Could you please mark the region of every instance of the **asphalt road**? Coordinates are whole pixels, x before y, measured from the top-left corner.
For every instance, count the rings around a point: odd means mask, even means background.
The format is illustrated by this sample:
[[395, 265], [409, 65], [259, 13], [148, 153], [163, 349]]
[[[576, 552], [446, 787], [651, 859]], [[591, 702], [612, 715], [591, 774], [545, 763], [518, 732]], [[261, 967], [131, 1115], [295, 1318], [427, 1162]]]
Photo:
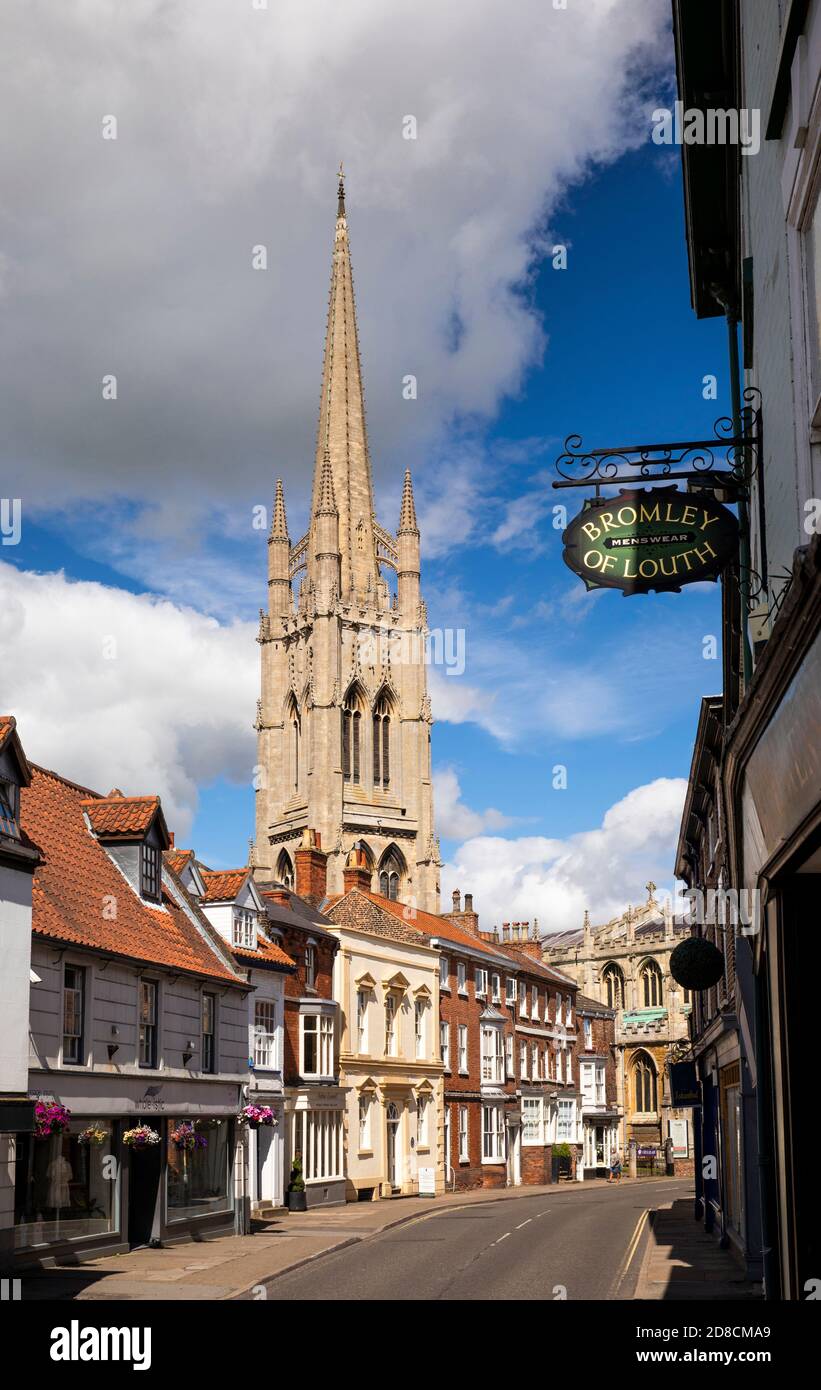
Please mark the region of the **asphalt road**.
[[269, 1282], [267, 1298], [279, 1301], [332, 1300], [580, 1300], [629, 1299], [633, 1296], [647, 1235], [646, 1220], [630, 1261], [626, 1266], [643, 1211], [687, 1194], [692, 1182], [683, 1179], [588, 1189], [578, 1188], [443, 1211], [374, 1236]]

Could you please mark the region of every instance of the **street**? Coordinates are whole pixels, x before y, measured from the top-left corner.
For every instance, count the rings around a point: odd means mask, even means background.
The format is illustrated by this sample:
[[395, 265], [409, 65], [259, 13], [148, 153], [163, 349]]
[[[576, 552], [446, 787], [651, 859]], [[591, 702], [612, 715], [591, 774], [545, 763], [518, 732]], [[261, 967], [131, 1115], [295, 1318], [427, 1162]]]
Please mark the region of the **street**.
[[573, 1190], [462, 1207], [427, 1216], [327, 1256], [267, 1284], [268, 1299], [287, 1300], [579, 1300], [628, 1299], [633, 1296], [646, 1236], [646, 1221], [627, 1268], [625, 1264], [643, 1211], [687, 1195], [692, 1187], [689, 1179]]

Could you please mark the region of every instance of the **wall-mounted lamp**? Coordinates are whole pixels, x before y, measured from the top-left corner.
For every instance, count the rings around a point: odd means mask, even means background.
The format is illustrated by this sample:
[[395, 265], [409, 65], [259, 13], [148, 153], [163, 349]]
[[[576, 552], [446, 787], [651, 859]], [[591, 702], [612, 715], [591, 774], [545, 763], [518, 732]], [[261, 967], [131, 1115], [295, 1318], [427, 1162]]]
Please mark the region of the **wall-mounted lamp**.
[[[111, 1061], [119, 1049], [119, 1043], [115, 1042], [108, 1042], [107, 1047], [109, 1061]], [[119, 1028], [115, 1025], [111, 1025], [111, 1034], [112, 1038], [119, 1038]]]
[[187, 1066], [193, 1056], [195, 1049], [195, 1043], [189, 1039], [186, 1044], [182, 1054], [183, 1058], [183, 1064]]

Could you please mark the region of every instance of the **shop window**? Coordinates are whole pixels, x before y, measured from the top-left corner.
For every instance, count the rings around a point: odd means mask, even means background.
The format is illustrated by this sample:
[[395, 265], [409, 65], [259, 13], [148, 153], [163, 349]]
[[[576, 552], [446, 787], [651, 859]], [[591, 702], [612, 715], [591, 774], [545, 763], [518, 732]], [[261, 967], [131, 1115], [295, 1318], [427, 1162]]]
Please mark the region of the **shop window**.
[[29, 1134], [20, 1134], [16, 1138], [14, 1243], [16, 1248], [27, 1248], [56, 1241], [71, 1240], [113, 1232], [118, 1229], [118, 1187], [115, 1164], [112, 1159], [111, 1126], [105, 1121], [72, 1118], [67, 1132], [40, 1140]]
[[295, 1112], [293, 1118], [293, 1153], [301, 1156], [303, 1168], [303, 1174], [306, 1181], [339, 1178], [344, 1175], [344, 1160], [342, 1130], [342, 1112], [333, 1110], [306, 1110]]
[[194, 1122], [198, 1144], [192, 1149], [179, 1149], [169, 1135], [188, 1118], [168, 1119], [167, 1162], [167, 1214], [169, 1223], [216, 1212], [231, 1210], [232, 1202], [229, 1192], [229, 1165], [228, 1160], [229, 1122], [225, 1119], [201, 1119]]

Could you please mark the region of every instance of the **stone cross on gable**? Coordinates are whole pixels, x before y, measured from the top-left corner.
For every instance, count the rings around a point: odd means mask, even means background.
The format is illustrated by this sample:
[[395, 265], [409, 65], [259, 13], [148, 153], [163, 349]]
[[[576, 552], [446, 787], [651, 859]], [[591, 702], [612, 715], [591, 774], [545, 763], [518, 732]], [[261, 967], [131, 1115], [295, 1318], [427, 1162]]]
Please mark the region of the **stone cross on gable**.
[[648, 892], [648, 901], [653, 901], [657, 886], [652, 880], [645, 885]]

